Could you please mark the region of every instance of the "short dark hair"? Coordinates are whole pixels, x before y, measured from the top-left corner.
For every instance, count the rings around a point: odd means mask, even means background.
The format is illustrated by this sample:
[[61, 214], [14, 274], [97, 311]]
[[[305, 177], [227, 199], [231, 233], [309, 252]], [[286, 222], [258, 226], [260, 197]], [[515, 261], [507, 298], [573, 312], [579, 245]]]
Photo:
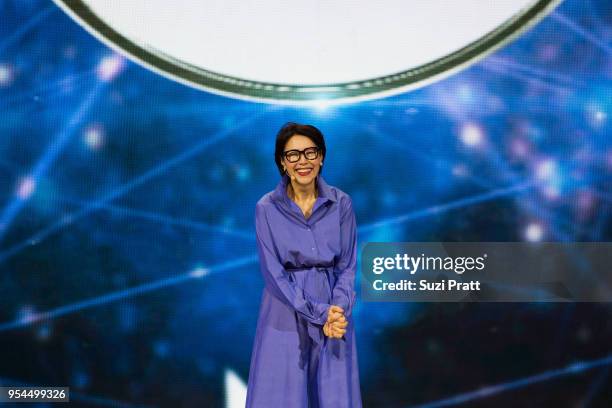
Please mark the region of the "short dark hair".
[[[324, 159], [326, 154], [326, 149], [324, 137], [321, 131], [312, 125], [306, 124], [301, 124], [293, 122], [286, 122], [281, 128], [277, 134], [275, 149], [275, 161], [281, 177], [284, 175], [282, 164], [282, 159], [285, 146], [288, 140], [293, 136], [297, 134], [310, 138], [320, 150], [321, 157]], [[319, 174], [322, 174], [323, 167], [320, 167]]]

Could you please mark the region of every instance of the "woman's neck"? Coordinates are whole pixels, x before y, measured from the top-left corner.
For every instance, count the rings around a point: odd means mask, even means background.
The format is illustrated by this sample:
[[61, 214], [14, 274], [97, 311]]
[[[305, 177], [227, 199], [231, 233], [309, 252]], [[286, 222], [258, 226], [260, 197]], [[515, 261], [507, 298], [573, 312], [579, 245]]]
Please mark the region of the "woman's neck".
[[288, 194], [291, 199], [296, 202], [308, 202], [314, 200], [318, 197], [318, 194], [316, 186], [316, 180], [311, 185], [303, 187], [298, 185], [297, 189], [291, 181], [288, 185]]

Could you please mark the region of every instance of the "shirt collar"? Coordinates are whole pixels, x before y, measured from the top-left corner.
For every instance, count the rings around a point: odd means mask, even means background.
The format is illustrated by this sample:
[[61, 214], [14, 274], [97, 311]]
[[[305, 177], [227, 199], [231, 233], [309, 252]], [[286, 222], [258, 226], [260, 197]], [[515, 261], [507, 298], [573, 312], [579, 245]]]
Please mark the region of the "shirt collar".
[[[285, 173], [280, 180], [277, 185], [274, 191], [272, 197], [276, 200], [283, 201], [288, 204], [290, 199], [287, 194], [287, 186], [290, 182], [289, 176]], [[318, 197], [329, 200], [335, 203], [336, 199], [330, 187], [324, 179], [321, 174], [318, 174], [316, 178], [315, 183], [318, 189]]]

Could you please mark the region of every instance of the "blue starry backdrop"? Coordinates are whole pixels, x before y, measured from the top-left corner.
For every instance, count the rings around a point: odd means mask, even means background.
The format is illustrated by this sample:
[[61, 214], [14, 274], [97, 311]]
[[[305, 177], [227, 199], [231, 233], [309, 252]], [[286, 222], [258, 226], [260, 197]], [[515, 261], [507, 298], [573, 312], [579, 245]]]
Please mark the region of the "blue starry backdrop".
[[[73, 404], [85, 406], [142, 406], [225, 407], [242, 406], [263, 283], [259, 270], [254, 232], [254, 204], [279, 181], [273, 157], [275, 131], [288, 120], [315, 124], [327, 139], [326, 179], [351, 195], [357, 216], [359, 248], [369, 241], [610, 241], [611, 235], [612, 117], [612, 5], [606, 0], [567, 0], [529, 31], [469, 68], [423, 88], [391, 97], [338, 106], [292, 107], [243, 101], [196, 90], [158, 75], [114, 52], [78, 25], [49, 0], [0, 0], [0, 373], [2, 385], [70, 386]], [[561, 407], [612, 407], [612, 312], [608, 303], [484, 303], [462, 304], [369, 303], [358, 301], [355, 311], [363, 401], [367, 407], [516, 406]]]

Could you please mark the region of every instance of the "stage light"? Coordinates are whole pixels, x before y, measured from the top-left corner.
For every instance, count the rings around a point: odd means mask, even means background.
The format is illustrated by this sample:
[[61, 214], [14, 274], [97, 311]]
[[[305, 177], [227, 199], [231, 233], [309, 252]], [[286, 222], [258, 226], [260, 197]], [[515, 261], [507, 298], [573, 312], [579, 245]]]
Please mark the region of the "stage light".
[[460, 138], [462, 142], [466, 145], [470, 147], [476, 147], [482, 145], [484, 138], [482, 127], [474, 123], [466, 123], [461, 127], [460, 134]]
[[98, 149], [102, 146], [104, 133], [101, 124], [94, 124], [86, 128], [84, 135], [84, 140], [87, 146], [94, 150]]
[[524, 234], [524, 236], [527, 241], [534, 242], [538, 242], [542, 240], [544, 233], [544, 231], [542, 225], [538, 223], [535, 222], [531, 222], [526, 228]]
[[32, 177], [28, 176], [23, 178], [22, 178], [18, 184], [17, 191], [16, 193], [18, 197], [25, 200], [30, 197], [34, 190], [36, 183]]
[[116, 54], [106, 56], [101, 60], [97, 70], [97, 74], [99, 79], [105, 81], [109, 81], [116, 77], [122, 69], [124, 65], [124, 61], [122, 57]]
[[14, 74], [13, 70], [11, 66], [7, 64], [0, 64], [0, 87], [5, 87], [9, 86], [12, 82], [14, 75]]

